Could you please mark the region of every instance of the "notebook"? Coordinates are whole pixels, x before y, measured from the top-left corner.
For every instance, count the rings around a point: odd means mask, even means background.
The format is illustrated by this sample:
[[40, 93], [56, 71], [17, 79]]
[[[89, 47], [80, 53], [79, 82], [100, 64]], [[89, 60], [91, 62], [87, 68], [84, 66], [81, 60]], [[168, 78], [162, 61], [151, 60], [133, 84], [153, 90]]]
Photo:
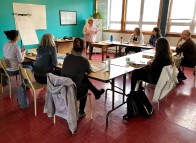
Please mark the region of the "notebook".
[[127, 63], [131, 66], [146, 66], [147, 64], [147, 60], [139, 60], [137, 61], [130, 61]]
[[97, 72], [102, 70], [106, 68], [104, 67], [91, 64], [91, 67], [93, 72]]

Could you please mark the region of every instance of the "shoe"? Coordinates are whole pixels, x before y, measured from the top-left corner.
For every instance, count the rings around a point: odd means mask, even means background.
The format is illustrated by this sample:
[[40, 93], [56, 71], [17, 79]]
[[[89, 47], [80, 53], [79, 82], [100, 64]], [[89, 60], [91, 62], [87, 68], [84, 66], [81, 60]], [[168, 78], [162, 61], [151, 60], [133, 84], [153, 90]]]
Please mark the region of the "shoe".
[[86, 116], [86, 113], [83, 111], [79, 111], [79, 115], [77, 116], [80, 118], [84, 118], [82, 117]]
[[126, 114], [123, 116], [124, 121], [125, 120], [128, 121], [132, 118]]
[[95, 95], [95, 99], [98, 100], [105, 91], [104, 89], [101, 89], [97, 91]]

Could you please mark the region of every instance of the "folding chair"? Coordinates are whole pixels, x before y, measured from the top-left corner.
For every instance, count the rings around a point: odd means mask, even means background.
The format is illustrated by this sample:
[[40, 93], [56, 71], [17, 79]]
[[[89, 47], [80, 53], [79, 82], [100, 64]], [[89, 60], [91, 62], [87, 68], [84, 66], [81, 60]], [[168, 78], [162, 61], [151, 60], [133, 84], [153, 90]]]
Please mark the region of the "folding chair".
[[24, 68], [21, 67], [19, 68], [23, 79], [23, 82], [25, 82], [25, 80], [28, 81], [27, 86], [33, 91], [34, 101], [34, 112], [36, 117], [37, 113], [37, 104], [36, 100], [37, 96], [36, 94], [36, 90], [41, 89], [46, 87], [46, 84], [40, 84], [37, 82], [36, 81], [34, 77], [34, 75], [31, 70], [32, 69]]
[[[53, 117], [53, 121], [55, 125], [56, 121], [55, 115], [56, 115], [63, 118], [67, 120], [68, 124], [73, 124], [70, 126], [69, 127], [73, 134], [76, 128], [77, 128], [78, 112], [77, 97], [76, 99], [77, 93], [77, 89], [75, 85], [71, 79], [66, 77], [62, 77], [54, 75], [51, 73], [50, 72], [47, 76], [47, 93], [44, 108], [44, 113], [48, 113], [46, 114], [50, 117], [54, 116]], [[93, 118], [92, 113], [92, 111], [91, 94], [87, 93], [87, 95], [89, 98], [90, 105], [91, 119]], [[71, 121], [70, 123], [70, 119], [72, 119]], [[65, 84], [68, 83], [68, 85]], [[79, 98], [78, 102], [80, 100]]]
[[[16, 76], [16, 80], [18, 75], [19, 75], [19, 70], [14, 72], [13, 73], [13, 74], [6, 69], [8, 69], [9, 61], [6, 59], [1, 59], [0, 62], [0, 64], [4, 72], [5, 73], [1, 73], [1, 82], [2, 84], [2, 80], [3, 76], [6, 76], [8, 79], [9, 91], [9, 95], [11, 99], [11, 78], [14, 76]], [[3, 92], [3, 85], [2, 87], [2, 94]]]

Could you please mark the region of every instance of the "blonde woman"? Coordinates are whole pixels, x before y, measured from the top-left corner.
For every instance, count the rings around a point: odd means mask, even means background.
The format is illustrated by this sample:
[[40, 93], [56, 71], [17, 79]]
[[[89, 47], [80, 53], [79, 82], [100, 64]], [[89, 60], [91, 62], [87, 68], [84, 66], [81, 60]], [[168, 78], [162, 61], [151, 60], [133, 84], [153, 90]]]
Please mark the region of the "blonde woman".
[[[134, 44], [144, 44], [144, 37], [140, 29], [141, 28], [136, 27], [133, 32], [133, 34], [132, 34], [129, 42], [133, 43]], [[141, 50], [141, 48], [132, 46], [128, 47], [126, 47], [125, 51], [126, 55], [131, 51], [136, 52], [140, 52]]]
[[[90, 52], [92, 56], [93, 47], [90, 47], [90, 43], [91, 43], [95, 42], [97, 33], [98, 33], [98, 29], [94, 23], [94, 19], [91, 17], [90, 17], [87, 22], [84, 26], [83, 30], [84, 38], [86, 42], [86, 52], [88, 47], [89, 47], [89, 54]], [[91, 57], [90, 58], [91, 60]]]
[[51, 34], [44, 34], [42, 37], [41, 41], [38, 48], [37, 49], [37, 55], [34, 67], [34, 73], [36, 81], [42, 84], [46, 84], [47, 83], [47, 79], [46, 74], [50, 72], [54, 73], [53, 72], [53, 67], [57, 65], [57, 54], [56, 47], [54, 41], [54, 36]]

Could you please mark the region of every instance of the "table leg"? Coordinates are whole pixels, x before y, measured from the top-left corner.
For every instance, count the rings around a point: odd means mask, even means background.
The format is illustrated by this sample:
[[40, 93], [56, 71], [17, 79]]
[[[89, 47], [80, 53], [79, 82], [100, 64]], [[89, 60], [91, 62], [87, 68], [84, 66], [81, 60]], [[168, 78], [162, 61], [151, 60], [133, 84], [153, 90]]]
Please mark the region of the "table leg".
[[92, 55], [92, 51], [91, 53], [92, 50], [90, 49], [92, 48], [89, 44], [89, 60], [91, 60]]
[[108, 126], [108, 118], [111, 112], [112, 112], [126, 103], [125, 98], [124, 100], [125, 96], [126, 84], [126, 75], [127, 74], [123, 75], [123, 93], [121, 93], [119, 94], [123, 94], [123, 100], [121, 104], [115, 107], [114, 108], [114, 103], [115, 99], [114, 94], [115, 92], [119, 93], [120, 92], [118, 92], [114, 90], [115, 86], [114, 83], [115, 85], [115, 81], [114, 78], [111, 82], [112, 97], [112, 109], [107, 113], [106, 118], [106, 129]]
[[123, 104], [125, 102], [125, 98], [126, 86], [126, 74], [124, 74], [123, 77]]
[[101, 47], [102, 51], [102, 63], [104, 60], [104, 47], [103, 46]]

